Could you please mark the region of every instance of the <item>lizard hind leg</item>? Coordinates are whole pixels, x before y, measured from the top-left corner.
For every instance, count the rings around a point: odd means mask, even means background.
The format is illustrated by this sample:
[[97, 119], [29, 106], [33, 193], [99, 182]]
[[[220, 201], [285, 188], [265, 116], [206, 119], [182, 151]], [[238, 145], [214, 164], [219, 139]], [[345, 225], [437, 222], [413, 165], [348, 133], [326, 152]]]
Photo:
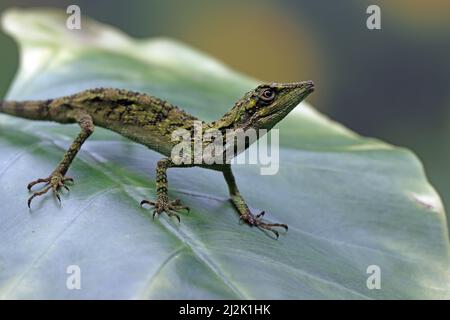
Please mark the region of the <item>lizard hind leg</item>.
[[92, 119], [88, 114], [83, 113], [79, 113], [74, 116], [81, 129], [81, 131], [64, 155], [63, 159], [49, 177], [38, 179], [29, 183], [27, 187], [30, 192], [34, 185], [45, 183], [45, 185], [41, 191], [35, 192], [32, 195], [28, 200], [28, 207], [31, 208], [31, 203], [34, 198], [45, 194], [51, 190], [56, 198], [61, 202], [59, 192], [62, 187], [69, 191], [69, 187], [65, 184], [68, 182], [74, 182], [73, 178], [67, 177], [65, 176], [72, 162], [76, 156], [82, 145], [94, 131], [94, 125]]
[[168, 190], [167, 169], [173, 167], [185, 167], [185, 165], [177, 165], [172, 162], [169, 158], [165, 158], [160, 160], [157, 164], [156, 175], [156, 187], [157, 199], [155, 202], [146, 200], [141, 201], [141, 207], [145, 204], [152, 206], [154, 208], [153, 213], [153, 218], [164, 212], [170, 217], [175, 217], [180, 223], [180, 217], [177, 212], [184, 210], [189, 211], [189, 207], [182, 205], [180, 199], [170, 200], [168, 196]]

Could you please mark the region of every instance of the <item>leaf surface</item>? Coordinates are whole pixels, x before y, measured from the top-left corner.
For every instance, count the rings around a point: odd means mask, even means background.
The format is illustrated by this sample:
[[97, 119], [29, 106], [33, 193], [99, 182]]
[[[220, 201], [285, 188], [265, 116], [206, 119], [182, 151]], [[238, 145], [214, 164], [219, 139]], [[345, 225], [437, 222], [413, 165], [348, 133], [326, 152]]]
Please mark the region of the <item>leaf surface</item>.
[[[305, 102], [280, 123], [280, 170], [276, 176], [262, 176], [256, 165], [235, 166], [234, 171], [241, 191], [254, 211], [265, 210], [268, 219], [289, 224], [290, 230], [276, 241], [257, 229], [239, 224], [237, 214], [228, 199], [227, 189], [221, 174], [200, 168], [169, 170], [170, 194], [191, 207], [191, 214], [183, 215], [180, 225], [164, 216], [152, 222], [150, 211], [138, 207], [141, 199], [155, 199], [155, 165], [160, 155], [99, 127], [84, 146], [68, 173], [76, 179], [70, 194], [64, 194], [61, 208], [51, 196], [35, 200], [32, 212], [27, 209], [26, 200], [29, 196], [25, 187], [29, 181], [49, 175], [78, 131], [78, 127], [0, 116], [0, 298], [70, 298], [170, 299], [177, 298], [305, 299], [326, 298], [346, 299], [449, 298], [449, 246], [444, 209], [438, 195], [428, 182], [421, 164], [411, 152], [373, 139], [363, 138], [321, 115]], [[114, 29], [83, 17], [82, 31], [65, 29], [66, 14], [58, 11], [13, 9], [3, 15], [3, 29], [16, 39], [20, 47], [21, 66], [6, 99], [45, 99], [70, 94], [93, 87], [116, 87], [141, 91], [167, 100], [205, 120], [212, 120], [225, 113], [242, 94], [257, 85], [257, 81], [229, 69], [214, 59], [171, 39], [135, 40]], [[81, 290], [67, 290], [67, 270], [71, 264], [81, 268]], [[380, 266], [381, 274], [381, 290], [369, 290], [367, 268], [372, 265]]]

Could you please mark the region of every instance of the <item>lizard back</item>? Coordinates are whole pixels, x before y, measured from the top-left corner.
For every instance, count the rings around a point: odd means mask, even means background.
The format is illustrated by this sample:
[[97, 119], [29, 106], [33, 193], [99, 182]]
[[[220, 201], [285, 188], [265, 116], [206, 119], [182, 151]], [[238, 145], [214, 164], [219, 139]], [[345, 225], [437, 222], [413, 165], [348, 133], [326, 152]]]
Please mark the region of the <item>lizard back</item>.
[[81, 111], [89, 114], [92, 118], [95, 126], [100, 127], [114, 131], [136, 142], [144, 145], [169, 157], [173, 146], [178, 142], [171, 142], [171, 135], [174, 130], [182, 128], [192, 131], [193, 121], [198, 119], [164, 100], [141, 93], [122, 89], [99, 88], [86, 90], [76, 94], [59, 98], [39, 101], [4, 102], [0, 103], [0, 112], [35, 120], [55, 121], [61, 123], [75, 123], [74, 114]]

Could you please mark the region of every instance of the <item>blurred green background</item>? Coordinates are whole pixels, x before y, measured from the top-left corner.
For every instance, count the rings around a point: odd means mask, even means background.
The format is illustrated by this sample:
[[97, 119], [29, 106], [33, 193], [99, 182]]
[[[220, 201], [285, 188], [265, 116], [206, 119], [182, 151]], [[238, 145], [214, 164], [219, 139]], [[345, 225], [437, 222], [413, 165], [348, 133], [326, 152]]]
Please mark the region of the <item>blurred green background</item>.
[[[450, 18], [450, 0], [411, 1], [407, 0], [385, 1], [346, 0], [342, 1], [318, 0], [281, 0], [277, 1], [261, 0], [216, 0], [116, 1], [61, 1], [1, 0], [0, 11], [10, 7], [26, 7], [47, 6], [65, 9], [72, 3], [81, 6], [82, 14], [115, 26], [135, 37], [142, 38], [161, 36], [176, 38], [212, 55], [238, 70], [263, 80], [280, 82], [313, 79], [318, 89], [310, 100], [317, 109], [361, 134], [376, 137], [391, 143], [412, 149], [422, 160], [429, 178], [442, 197], [447, 210], [450, 206]], [[4, 96], [18, 66], [18, 52], [15, 44], [6, 34], [0, 33], [1, 70], [0, 77], [0, 97]], [[371, 31], [366, 28], [366, 9], [371, 3], [381, 6], [382, 30]]]

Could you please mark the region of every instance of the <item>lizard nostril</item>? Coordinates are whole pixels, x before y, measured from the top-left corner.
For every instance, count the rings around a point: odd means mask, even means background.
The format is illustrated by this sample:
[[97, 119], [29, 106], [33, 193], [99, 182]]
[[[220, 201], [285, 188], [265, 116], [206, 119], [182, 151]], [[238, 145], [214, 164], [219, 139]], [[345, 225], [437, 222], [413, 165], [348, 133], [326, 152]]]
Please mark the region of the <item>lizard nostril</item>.
[[314, 82], [310, 80], [308, 81], [306, 81], [305, 84], [306, 89], [311, 90], [315, 89], [314, 88]]

